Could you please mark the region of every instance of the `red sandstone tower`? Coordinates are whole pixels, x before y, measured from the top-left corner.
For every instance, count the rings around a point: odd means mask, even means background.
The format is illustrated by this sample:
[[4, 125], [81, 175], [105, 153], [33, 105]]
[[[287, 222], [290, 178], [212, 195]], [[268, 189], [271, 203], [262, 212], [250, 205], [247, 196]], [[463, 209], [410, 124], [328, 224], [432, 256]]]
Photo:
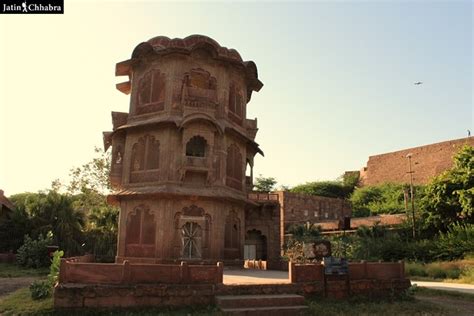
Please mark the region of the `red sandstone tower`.
[[252, 188], [252, 176], [245, 177], [246, 168], [252, 169], [254, 157], [257, 153], [263, 154], [254, 140], [257, 132], [257, 120], [246, 119], [246, 108], [253, 91], [259, 91], [263, 85], [258, 78], [256, 64], [251, 61], [244, 62], [237, 51], [223, 47], [208, 36], [194, 35], [181, 39], [174, 39], [158, 36], [140, 44], [134, 49], [131, 59], [118, 63], [116, 69], [116, 76], [128, 76], [128, 81], [118, 84], [117, 89], [130, 96], [130, 113], [112, 112], [113, 131], [104, 133], [105, 148], [112, 146], [112, 159], [110, 179], [117, 192], [109, 197], [120, 206], [120, 210], [117, 263], [126, 259], [132, 262], [161, 262], [171, 260], [210, 260], [241, 259], [243, 255], [244, 239], [245, 207], [252, 204], [247, 198], [247, 191]]

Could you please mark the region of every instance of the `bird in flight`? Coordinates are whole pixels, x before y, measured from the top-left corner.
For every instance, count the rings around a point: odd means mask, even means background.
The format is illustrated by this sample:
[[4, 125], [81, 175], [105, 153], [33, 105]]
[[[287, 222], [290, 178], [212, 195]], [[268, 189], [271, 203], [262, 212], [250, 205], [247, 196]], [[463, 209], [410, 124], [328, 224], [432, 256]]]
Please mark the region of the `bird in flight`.
[[424, 83], [420, 81], [419, 81], [417, 82], [415, 82], [414, 85], [420, 85]]

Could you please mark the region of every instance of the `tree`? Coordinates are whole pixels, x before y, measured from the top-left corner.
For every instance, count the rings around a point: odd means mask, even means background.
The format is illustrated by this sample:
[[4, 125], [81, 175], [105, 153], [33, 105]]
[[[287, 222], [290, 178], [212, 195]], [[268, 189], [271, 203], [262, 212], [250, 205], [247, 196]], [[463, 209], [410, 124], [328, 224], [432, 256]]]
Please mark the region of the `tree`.
[[[401, 184], [385, 183], [384, 184], [373, 186], [367, 186], [355, 189], [350, 198], [352, 204], [354, 217], [362, 217], [377, 214], [392, 214], [401, 213], [405, 211], [404, 192], [405, 185]], [[424, 186], [415, 186], [416, 205], [416, 209], [418, 209], [421, 199], [424, 194]]]
[[72, 179], [67, 188], [70, 193], [77, 193], [87, 191], [94, 191], [102, 194], [103, 195], [109, 193], [112, 189], [109, 179], [111, 157], [109, 152], [105, 152], [99, 148], [95, 147], [94, 151], [96, 155], [91, 161], [79, 167], [72, 168], [70, 172]]
[[474, 147], [466, 145], [453, 157], [453, 167], [433, 179], [427, 187], [425, 197], [422, 199], [423, 221], [425, 231], [432, 235], [439, 231], [446, 231], [451, 224], [460, 222], [474, 224]]
[[254, 185], [254, 189], [255, 191], [264, 192], [270, 192], [274, 190], [277, 183], [276, 179], [273, 177], [264, 177], [260, 174], [256, 179], [256, 181]]
[[15, 204], [18, 212], [24, 212], [28, 219], [29, 233], [32, 238], [35, 238], [41, 234], [46, 235], [49, 231], [53, 231], [53, 242], [70, 255], [82, 253], [81, 245], [83, 241], [83, 230], [85, 223], [85, 218], [82, 212], [73, 208], [74, 197], [69, 194], [61, 194], [50, 189], [49, 191], [36, 193], [25, 193], [12, 196], [11, 199]]
[[348, 198], [350, 194], [350, 190], [343, 185], [342, 182], [336, 181], [319, 181], [317, 182], [309, 182], [293, 187], [290, 192], [298, 193], [302, 193], [312, 195], [328, 197], [333, 198]]

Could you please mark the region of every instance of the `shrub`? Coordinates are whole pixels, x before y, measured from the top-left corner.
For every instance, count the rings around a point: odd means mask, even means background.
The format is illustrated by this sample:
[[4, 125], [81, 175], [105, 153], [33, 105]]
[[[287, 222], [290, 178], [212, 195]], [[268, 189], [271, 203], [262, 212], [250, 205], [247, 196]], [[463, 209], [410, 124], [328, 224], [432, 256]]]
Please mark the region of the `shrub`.
[[464, 224], [454, 223], [449, 226], [446, 233], [441, 233], [438, 238], [438, 253], [437, 255], [438, 259], [446, 260], [450, 260], [462, 258], [468, 253], [473, 251], [474, 247], [474, 224]]
[[428, 276], [437, 279], [445, 279], [447, 276], [446, 272], [443, 268], [438, 265], [431, 264], [426, 266], [426, 269]]
[[[387, 213], [390, 214], [404, 212], [405, 208], [404, 201], [404, 185], [398, 184], [387, 183], [375, 186], [367, 186], [360, 188], [356, 188], [350, 198], [353, 207], [353, 211], [356, 216], [360, 216], [368, 214], [383, 214]], [[424, 194], [424, 188], [418, 185], [415, 189], [415, 201], [417, 205]]]
[[50, 284], [48, 281], [44, 280], [37, 280], [32, 283], [29, 288], [30, 290], [32, 299], [35, 300], [43, 299], [49, 297], [51, 294], [52, 289]]
[[43, 299], [49, 297], [52, 293], [53, 288], [57, 281], [58, 280], [60, 263], [61, 258], [64, 254], [64, 251], [54, 251], [53, 258], [50, 267], [50, 272], [47, 280], [39, 280], [32, 283], [29, 288], [30, 290], [32, 299], [36, 300]]
[[54, 286], [58, 280], [60, 266], [61, 258], [64, 254], [64, 252], [62, 251], [55, 251], [53, 254], [53, 258], [51, 262], [50, 268], [50, 272], [48, 276], [48, 281], [51, 287], [55, 287]]
[[409, 262], [405, 263], [405, 269], [406, 273], [408, 276], [412, 276], [427, 277], [428, 275], [423, 264], [412, 262]]
[[47, 267], [50, 263], [50, 258], [48, 257], [48, 253], [47, 246], [51, 245], [52, 241], [52, 234], [50, 231], [44, 238], [41, 233], [36, 240], [31, 239], [28, 235], [25, 235], [24, 240], [24, 244], [18, 249], [17, 256], [17, 261], [19, 265], [30, 268], [34, 268]]

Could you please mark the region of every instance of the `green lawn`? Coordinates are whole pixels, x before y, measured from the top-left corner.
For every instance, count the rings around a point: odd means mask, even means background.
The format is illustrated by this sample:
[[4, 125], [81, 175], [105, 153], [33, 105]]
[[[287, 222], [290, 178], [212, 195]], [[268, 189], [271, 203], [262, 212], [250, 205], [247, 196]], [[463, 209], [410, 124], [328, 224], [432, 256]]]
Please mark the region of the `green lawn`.
[[47, 275], [49, 272], [49, 267], [38, 269], [34, 269], [24, 268], [19, 266], [15, 264], [5, 263], [0, 263], [0, 278], [20, 277], [43, 276]]
[[474, 258], [470, 257], [461, 260], [450, 261], [444, 262], [421, 263], [413, 262], [405, 262], [405, 270], [408, 277], [413, 280], [426, 281], [434, 281], [459, 283], [474, 284]]
[[[474, 304], [474, 295], [419, 288], [415, 291], [415, 298], [411, 296], [392, 301], [386, 300], [369, 300], [360, 298], [343, 301], [330, 300], [322, 298], [307, 299], [309, 309], [306, 315], [326, 315], [330, 316], [343, 315], [381, 315], [385, 316], [396, 315], [459, 315], [456, 306], [464, 306], [468, 304]], [[0, 300], [0, 315], [64, 315], [65, 311], [54, 311], [52, 298], [36, 301], [31, 299], [28, 288], [21, 288]], [[153, 308], [118, 310], [90, 309], [68, 310], [66, 315], [172, 315], [222, 315], [214, 305], [202, 308], [194, 308], [190, 307], [179, 309]], [[437, 300], [444, 301], [444, 304], [434, 304]], [[429, 297], [432, 301], [423, 298]]]

